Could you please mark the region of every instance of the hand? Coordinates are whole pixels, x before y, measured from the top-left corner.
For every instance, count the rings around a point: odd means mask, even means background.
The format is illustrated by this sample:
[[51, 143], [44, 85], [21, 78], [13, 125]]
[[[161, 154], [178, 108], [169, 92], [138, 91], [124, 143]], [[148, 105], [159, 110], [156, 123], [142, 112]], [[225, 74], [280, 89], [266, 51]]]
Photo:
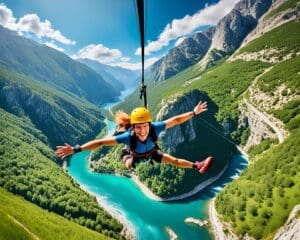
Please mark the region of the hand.
[[193, 110], [195, 115], [198, 115], [203, 112], [208, 110], [207, 107], [207, 102], [203, 102], [203, 104], [201, 101], [195, 106], [194, 110]]
[[72, 146], [66, 143], [65, 142], [65, 146], [59, 146], [55, 147], [58, 149], [55, 152], [55, 154], [59, 157], [63, 159], [68, 156], [74, 154], [74, 150]]

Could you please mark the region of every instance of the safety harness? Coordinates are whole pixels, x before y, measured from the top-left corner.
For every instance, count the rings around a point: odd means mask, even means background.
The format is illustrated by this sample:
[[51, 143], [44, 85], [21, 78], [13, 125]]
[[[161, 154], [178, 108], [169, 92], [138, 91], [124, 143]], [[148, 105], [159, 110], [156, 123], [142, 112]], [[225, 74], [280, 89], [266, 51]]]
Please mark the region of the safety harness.
[[137, 145], [138, 139], [132, 127], [125, 131], [120, 131], [116, 130], [114, 134], [114, 136], [119, 135], [128, 131], [130, 131], [130, 146], [125, 149], [122, 150], [122, 154], [121, 157], [124, 157], [122, 156], [130, 154], [134, 157], [138, 158], [142, 158], [149, 159], [149, 158], [153, 152], [154, 151], [155, 151], [159, 148], [158, 145], [158, 138], [156, 133], [152, 124], [151, 123], [148, 137], [146, 141], [147, 141], [149, 137], [155, 145], [156, 146], [149, 151], [144, 153], [137, 153], [135, 150]]

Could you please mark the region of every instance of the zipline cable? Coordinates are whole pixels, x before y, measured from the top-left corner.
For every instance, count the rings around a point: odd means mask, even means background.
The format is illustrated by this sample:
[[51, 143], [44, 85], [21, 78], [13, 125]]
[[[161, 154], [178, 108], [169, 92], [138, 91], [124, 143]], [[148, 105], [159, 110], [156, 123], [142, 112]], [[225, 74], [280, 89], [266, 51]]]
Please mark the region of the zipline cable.
[[142, 69], [142, 74], [141, 79], [142, 79], [141, 83], [140, 94], [140, 99], [144, 98], [144, 107], [147, 108], [147, 99], [146, 86], [144, 83], [144, 0], [136, 0], [138, 11], [139, 27], [140, 33], [141, 51]]
[[234, 142], [225, 136], [224, 135], [221, 131], [216, 128], [208, 122], [202, 118], [201, 117], [197, 118], [199, 119], [204, 123], [204, 127], [205, 127], [213, 132], [224, 139], [228, 142], [236, 146], [238, 144]]

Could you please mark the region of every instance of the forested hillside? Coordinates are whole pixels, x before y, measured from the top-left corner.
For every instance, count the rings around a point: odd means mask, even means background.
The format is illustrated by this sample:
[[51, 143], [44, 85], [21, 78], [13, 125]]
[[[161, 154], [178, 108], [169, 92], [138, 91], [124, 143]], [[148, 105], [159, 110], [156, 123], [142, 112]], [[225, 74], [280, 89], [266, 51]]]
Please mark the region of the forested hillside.
[[98, 108], [85, 100], [77, 97], [69, 93], [62, 92], [47, 84], [34, 81], [30, 78], [5, 69], [0, 66], [0, 107], [5, 110], [20, 117], [29, 118], [32, 123], [41, 131], [42, 131], [47, 138], [48, 143], [53, 147], [67, 141], [71, 144], [75, 144], [79, 142], [89, 139], [100, 131], [104, 126], [103, 120], [104, 118]]
[[96, 199], [79, 188], [78, 184], [73, 181], [70, 176], [66, 175], [61, 168], [54, 162], [55, 158], [52, 150], [44, 143], [46, 138], [44, 134], [36, 129], [28, 119], [15, 116], [0, 109], [1, 114], [0, 125], [1, 152], [0, 157], [0, 186], [6, 189], [12, 193], [20, 195], [29, 201], [34, 203], [40, 207], [56, 213], [74, 222], [115, 238], [121, 238], [120, 233], [122, 229], [122, 225], [112, 218], [111, 216], [98, 206]]
[[39, 239], [70, 239], [71, 235], [73, 240], [89, 239], [91, 240], [96, 239], [111, 239], [94, 231], [92, 231], [75, 223], [71, 222], [56, 214], [50, 213], [46, 210], [42, 209], [18, 196], [12, 194], [5, 190], [0, 188], [1, 197], [0, 202], [1, 206], [0, 215], [0, 239], [22, 239], [26, 240]]
[[276, 230], [285, 222], [294, 206], [300, 203], [300, 167], [300, 133], [299, 129], [300, 123], [300, 102], [299, 93], [300, 85], [299, 68], [300, 28], [299, 21], [294, 21], [285, 24], [252, 41], [237, 53], [235, 58], [245, 59], [257, 57], [260, 51], [259, 58], [270, 63], [271, 67], [269, 71], [262, 75], [252, 87], [253, 91], [247, 94], [249, 101], [261, 110], [267, 112], [283, 122], [290, 136], [281, 144], [263, 141], [260, 145], [250, 148], [250, 161], [256, 159], [239, 178], [231, 183], [217, 196], [216, 205], [218, 211], [224, 221], [229, 222], [236, 233], [241, 236], [248, 234], [256, 239], [271, 238], [275, 235]]
[[[105, 127], [103, 113], [94, 103], [98, 104], [117, 99], [118, 93], [94, 71], [64, 54], [32, 40], [23, 37], [12, 31], [0, 26], [0, 47], [1, 51], [0, 60], [0, 178], [0, 187], [7, 189], [11, 193], [22, 196], [25, 200], [33, 203], [39, 207], [63, 216], [66, 227], [61, 229], [62, 233], [61, 237], [49, 237], [52, 238], [66, 238], [65, 232], [68, 227], [74, 230], [74, 234], [79, 231], [79, 224], [98, 232], [117, 239], [124, 239], [121, 233], [123, 226], [98, 205], [95, 198], [83, 191], [62, 169], [62, 161], [54, 156], [53, 152], [56, 145], [61, 145], [67, 142], [73, 145], [95, 137]], [[13, 206], [13, 201], [11, 206], [5, 202], [6, 207], [1, 214], [5, 228], [15, 220], [9, 216], [13, 216], [8, 208]], [[36, 217], [40, 214], [38, 210], [34, 210], [24, 218], [24, 222], [31, 219], [30, 227], [38, 228]], [[82, 239], [85, 231], [87, 238], [106, 238], [94, 232], [83, 230], [83, 233], [78, 235], [78, 239]], [[46, 239], [49, 234], [44, 227], [33, 232], [36, 236]], [[55, 236], [60, 234], [50, 222], [55, 219], [44, 219], [43, 224], [48, 224]], [[27, 234], [15, 222], [14, 227], [20, 230], [24, 237], [32, 238], [31, 234]], [[67, 220], [74, 221], [73, 225]], [[20, 221], [20, 215], [16, 218]]]

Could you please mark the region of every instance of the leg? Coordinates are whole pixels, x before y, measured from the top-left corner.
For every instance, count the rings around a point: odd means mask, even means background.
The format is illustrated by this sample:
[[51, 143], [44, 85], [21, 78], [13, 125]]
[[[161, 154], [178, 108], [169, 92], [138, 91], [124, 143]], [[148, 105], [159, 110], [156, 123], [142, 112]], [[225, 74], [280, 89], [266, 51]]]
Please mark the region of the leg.
[[182, 159], [176, 158], [168, 154], [165, 154], [164, 152], [162, 159], [162, 163], [166, 164], [170, 164], [174, 165], [178, 167], [185, 168], [193, 168], [193, 162], [188, 161], [184, 159]]
[[179, 159], [172, 156], [168, 154], [163, 154], [162, 161], [160, 162], [167, 164], [172, 164], [178, 167], [185, 168], [194, 168], [198, 170], [200, 172], [198, 173], [204, 174], [208, 168], [211, 164], [213, 159], [212, 157], [209, 157], [204, 160], [203, 161], [194, 163], [186, 160], [184, 159]]

